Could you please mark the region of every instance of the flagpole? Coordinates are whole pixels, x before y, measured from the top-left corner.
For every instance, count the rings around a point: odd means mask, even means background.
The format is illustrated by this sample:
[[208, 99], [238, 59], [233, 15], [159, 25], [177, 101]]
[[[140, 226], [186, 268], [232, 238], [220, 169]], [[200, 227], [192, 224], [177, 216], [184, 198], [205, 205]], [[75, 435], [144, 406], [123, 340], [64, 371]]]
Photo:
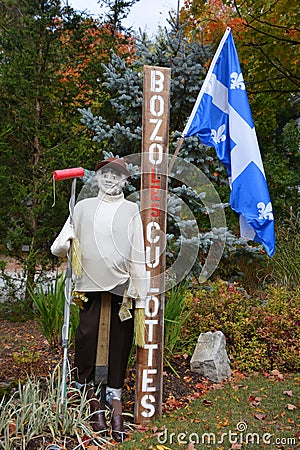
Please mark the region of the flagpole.
[[198, 108], [200, 102], [205, 91], [210, 78], [210, 76], [215, 66], [217, 60], [220, 54], [224, 44], [232, 28], [227, 27], [225, 32], [221, 40], [212, 60], [208, 71], [197, 98], [190, 116], [186, 125], [179, 140], [175, 151], [169, 165], [169, 174], [172, 169], [178, 154], [181, 148], [185, 138], [185, 136], [195, 115]]
[[178, 154], [181, 148], [184, 141], [184, 137], [181, 137], [179, 140], [175, 151], [170, 162], [168, 169], [169, 174], [171, 173], [172, 169]]

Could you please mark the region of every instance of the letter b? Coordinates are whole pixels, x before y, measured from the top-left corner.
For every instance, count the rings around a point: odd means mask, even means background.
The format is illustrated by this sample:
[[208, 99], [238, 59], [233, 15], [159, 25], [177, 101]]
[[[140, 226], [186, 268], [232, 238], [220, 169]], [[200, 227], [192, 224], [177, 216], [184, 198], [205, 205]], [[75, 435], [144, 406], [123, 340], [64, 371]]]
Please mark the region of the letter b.
[[164, 75], [161, 71], [155, 70], [151, 70], [151, 92], [161, 92], [163, 91], [164, 83]]

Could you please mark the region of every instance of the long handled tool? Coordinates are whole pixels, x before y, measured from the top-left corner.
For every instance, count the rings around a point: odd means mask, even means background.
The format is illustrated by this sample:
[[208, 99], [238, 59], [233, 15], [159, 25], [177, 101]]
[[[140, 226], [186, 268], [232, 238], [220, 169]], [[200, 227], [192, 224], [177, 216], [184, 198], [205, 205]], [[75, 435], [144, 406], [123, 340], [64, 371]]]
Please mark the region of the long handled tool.
[[[66, 384], [68, 360], [68, 347], [69, 333], [70, 311], [70, 307], [72, 295], [72, 266], [71, 262], [72, 258], [71, 251], [71, 244], [67, 256], [67, 268], [65, 286], [65, 294], [64, 317], [64, 323], [62, 329], [62, 337], [63, 359], [62, 371], [61, 394], [61, 404], [65, 404], [66, 394]], [[69, 202], [70, 224], [73, 225], [73, 214], [75, 202], [76, 188], [76, 179], [84, 177], [84, 169], [81, 167], [68, 169], [59, 170], [53, 171], [53, 177], [55, 181], [61, 180], [72, 179], [71, 194]]]

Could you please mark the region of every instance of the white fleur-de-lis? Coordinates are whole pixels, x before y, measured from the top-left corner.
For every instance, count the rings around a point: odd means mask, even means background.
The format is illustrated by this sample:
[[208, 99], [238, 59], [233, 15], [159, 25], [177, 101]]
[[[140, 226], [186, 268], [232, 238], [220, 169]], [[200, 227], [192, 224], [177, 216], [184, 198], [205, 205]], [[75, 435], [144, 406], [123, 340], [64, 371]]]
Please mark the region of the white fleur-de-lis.
[[263, 202], [259, 202], [257, 205], [258, 210], [259, 214], [259, 219], [263, 219], [274, 220], [273, 211], [271, 202], [270, 202], [266, 204]]
[[226, 128], [225, 124], [223, 124], [218, 128], [217, 132], [215, 129], [211, 129], [211, 136], [215, 143], [217, 143], [217, 144], [226, 140], [226, 136], [224, 133], [224, 132]]
[[230, 88], [231, 89], [238, 89], [245, 90], [245, 85], [242, 73], [238, 74], [237, 72], [232, 72], [230, 76], [231, 83]]

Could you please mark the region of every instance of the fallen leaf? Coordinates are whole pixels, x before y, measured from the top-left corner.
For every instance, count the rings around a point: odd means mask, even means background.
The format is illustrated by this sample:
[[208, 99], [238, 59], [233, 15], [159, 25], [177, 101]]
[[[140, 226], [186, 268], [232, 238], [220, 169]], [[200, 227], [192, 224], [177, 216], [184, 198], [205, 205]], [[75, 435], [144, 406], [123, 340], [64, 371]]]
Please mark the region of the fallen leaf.
[[232, 449], [238, 449], [236, 450], [242, 449], [242, 444], [236, 443], [234, 443], [231, 448]]
[[150, 427], [149, 426], [141, 425], [142, 424], [138, 425], [137, 424], [136, 428], [139, 432], [143, 433], [144, 432], [149, 431]]
[[14, 435], [16, 428], [16, 420], [14, 419], [13, 418], [12, 422], [9, 423], [8, 427], [9, 435], [10, 437]]
[[288, 417], [287, 422], [293, 424], [294, 426], [295, 422], [293, 419], [289, 418]]
[[266, 414], [262, 414], [256, 413], [258, 414], [254, 414], [254, 417], [258, 420], [260, 421], [265, 419], [267, 416]]
[[199, 398], [203, 395], [199, 392], [196, 392], [192, 393], [193, 394], [187, 396], [186, 399], [190, 401], [191, 400], [193, 400], [197, 398]]
[[286, 390], [288, 391], [283, 391], [283, 394], [288, 396], [291, 397], [293, 396], [292, 390]]
[[89, 436], [83, 435], [83, 437], [81, 439], [81, 445], [82, 443], [85, 448], [88, 447], [89, 442], [90, 444], [91, 438], [87, 437]]
[[280, 371], [276, 369], [271, 371], [271, 376], [275, 377], [279, 380], [277, 381], [282, 381], [284, 380], [284, 376], [279, 372]]
[[248, 400], [251, 404], [253, 406], [259, 406], [261, 403], [262, 398], [260, 397], [255, 396], [251, 395], [248, 399]]
[[217, 428], [223, 428], [229, 426], [230, 424], [229, 420], [227, 418], [223, 420], [219, 420], [217, 424]]
[[216, 383], [213, 385], [213, 389], [217, 390], [218, 389], [223, 389], [224, 387], [224, 383]]
[[184, 376], [183, 379], [187, 382], [192, 382], [192, 377], [190, 376]]
[[196, 449], [193, 443], [189, 443], [186, 449], [187, 450], [196, 450]]
[[212, 404], [212, 402], [208, 400], [204, 399], [203, 401], [203, 405], [206, 406], [211, 406]]
[[291, 411], [292, 410], [296, 410], [297, 408], [295, 405], [291, 404], [287, 404], [286, 406], [286, 410], [287, 409]]

